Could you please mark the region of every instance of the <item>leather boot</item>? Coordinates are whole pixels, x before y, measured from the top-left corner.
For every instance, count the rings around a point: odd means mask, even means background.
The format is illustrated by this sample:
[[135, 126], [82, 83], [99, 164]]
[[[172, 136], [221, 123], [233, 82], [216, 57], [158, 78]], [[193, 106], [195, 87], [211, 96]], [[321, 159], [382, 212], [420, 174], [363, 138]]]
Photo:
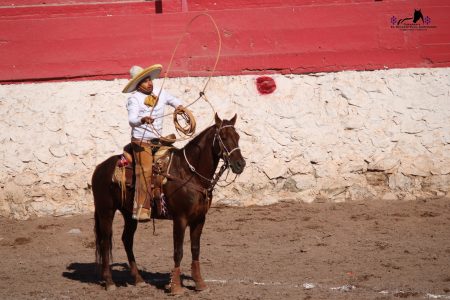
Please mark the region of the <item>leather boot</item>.
[[151, 151], [151, 147], [149, 147], [147, 143], [138, 144], [134, 142], [132, 143], [135, 165], [135, 174], [136, 178], [135, 187], [135, 194], [132, 218], [141, 221], [150, 221], [150, 209], [151, 189], [151, 185], [152, 165], [153, 159]]

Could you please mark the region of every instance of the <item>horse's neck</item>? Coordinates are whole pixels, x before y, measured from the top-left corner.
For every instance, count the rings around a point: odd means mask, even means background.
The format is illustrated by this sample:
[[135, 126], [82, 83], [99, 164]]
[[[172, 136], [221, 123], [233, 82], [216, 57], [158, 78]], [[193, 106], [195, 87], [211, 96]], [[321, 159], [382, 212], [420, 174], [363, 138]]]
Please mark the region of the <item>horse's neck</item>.
[[197, 172], [209, 178], [213, 176], [219, 162], [219, 158], [215, 154], [213, 150], [213, 144], [215, 132], [215, 127], [213, 126], [207, 129], [186, 145], [183, 150], [190, 164], [194, 166]]

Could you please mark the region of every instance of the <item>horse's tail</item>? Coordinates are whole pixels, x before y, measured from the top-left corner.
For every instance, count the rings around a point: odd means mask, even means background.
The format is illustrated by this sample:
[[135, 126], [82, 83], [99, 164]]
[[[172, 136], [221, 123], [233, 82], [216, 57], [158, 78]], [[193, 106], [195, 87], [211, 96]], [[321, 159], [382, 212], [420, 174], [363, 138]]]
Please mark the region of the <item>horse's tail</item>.
[[399, 25], [408, 20], [412, 20], [414, 18], [403, 18], [405, 19], [400, 19], [397, 23], [397, 25]]
[[[120, 156], [113, 156], [108, 159], [95, 168], [92, 178], [92, 189], [94, 198], [95, 214], [94, 212], [95, 223], [94, 228], [96, 249], [95, 253], [97, 265], [101, 265], [105, 255], [108, 255], [112, 260], [112, 219], [114, 215], [113, 211], [115, 206], [110, 187], [115, 166], [115, 165]], [[107, 252], [102, 249], [105, 245], [108, 245]], [[107, 219], [111, 217], [111, 221]]]
[[[97, 266], [101, 266], [103, 258], [103, 254], [101, 250], [102, 244], [106, 242], [104, 239], [105, 238], [102, 234], [100, 230], [100, 218], [97, 212], [94, 213], [95, 221], [94, 229], [95, 237], [95, 243], [96, 247], [95, 250], [95, 254], [96, 262]], [[112, 235], [108, 236], [110, 237], [105, 237], [109, 239], [110, 240], [106, 243], [110, 246], [108, 250], [108, 254], [111, 260], [112, 258]]]
[[99, 230], [100, 227], [99, 222], [99, 217], [97, 213], [97, 212], [94, 213], [95, 223], [94, 227], [95, 239], [95, 246], [96, 244], [95, 253], [96, 263], [98, 267], [101, 264], [102, 260], [101, 246], [100, 237], [101, 234]]

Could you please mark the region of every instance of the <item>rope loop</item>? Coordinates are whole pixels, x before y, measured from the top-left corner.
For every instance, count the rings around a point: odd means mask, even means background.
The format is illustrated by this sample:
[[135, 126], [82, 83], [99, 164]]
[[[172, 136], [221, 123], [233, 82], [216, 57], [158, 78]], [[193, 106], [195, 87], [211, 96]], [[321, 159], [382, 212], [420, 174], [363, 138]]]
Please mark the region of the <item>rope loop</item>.
[[[188, 29], [194, 21], [201, 17], [205, 17], [209, 19], [213, 26], [217, 34], [218, 42], [218, 47], [214, 65], [210, 72], [202, 90], [199, 93], [199, 97], [195, 100], [184, 107], [183, 109], [174, 111], [173, 116], [174, 125], [177, 132], [184, 134], [184, 137], [178, 139], [176, 138], [172, 140], [162, 137], [153, 126], [154, 125], [150, 124], [151, 130], [161, 138], [161, 139], [173, 142], [189, 139], [193, 137], [195, 133], [196, 125], [195, 119], [191, 112], [186, 108], [196, 103], [198, 100], [202, 99], [211, 107], [214, 116], [215, 111], [213, 106], [207, 98], [205, 92], [211, 79], [211, 78], [216, 70], [220, 57], [222, 45], [222, 40], [220, 31], [213, 17], [206, 13], [202, 13], [193, 17], [186, 26], [184, 32], [179, 38], [173, 51], [161, 85], [160, 90], [157, 96], [159, 98], [169, 74], [176, 53], [182, 40], [188, 35]], [[163, 118], [171, 114], [166, 114], [158, 118]], [[150, 114], [151, 116], [156, 105], [151, 110]], [[182, 121], [184, 125], [181, 124]]]
[[196, 126], [196, 122], [194, 117], [191, 111], [188, 109], [184, 107], [180, 107], [175, 110], [173, 114], [173, 121], [177, 132], [189, 137], [193, 136], [195, 134]]

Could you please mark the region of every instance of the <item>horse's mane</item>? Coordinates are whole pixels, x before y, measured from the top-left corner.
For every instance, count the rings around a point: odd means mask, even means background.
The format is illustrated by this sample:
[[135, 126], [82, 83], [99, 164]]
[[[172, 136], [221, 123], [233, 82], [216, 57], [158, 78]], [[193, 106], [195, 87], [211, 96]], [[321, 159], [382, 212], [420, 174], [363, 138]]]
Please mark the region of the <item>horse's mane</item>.
[[186, 148], [192, 145], [198, 145], [198, 144], [202, 138], [203, 140], [204, 135], [206, 135], [209, 130], [211, 130], [216, 125], [212, 125], [208, 127], [201, 132], [186, 144], [182, 149]]
[[[183, 147], [179, 150], [182, 150], [193, 145], [199, 145], [199, 143], [204, 137], [208, 132], [214, 128], [216, 128], [216, 124], [213, 124], [205, 129], [196, 136], [191, 140]], [[231, 122], [228, 120], [222, 120], [221, 126], [229, 125]]]

